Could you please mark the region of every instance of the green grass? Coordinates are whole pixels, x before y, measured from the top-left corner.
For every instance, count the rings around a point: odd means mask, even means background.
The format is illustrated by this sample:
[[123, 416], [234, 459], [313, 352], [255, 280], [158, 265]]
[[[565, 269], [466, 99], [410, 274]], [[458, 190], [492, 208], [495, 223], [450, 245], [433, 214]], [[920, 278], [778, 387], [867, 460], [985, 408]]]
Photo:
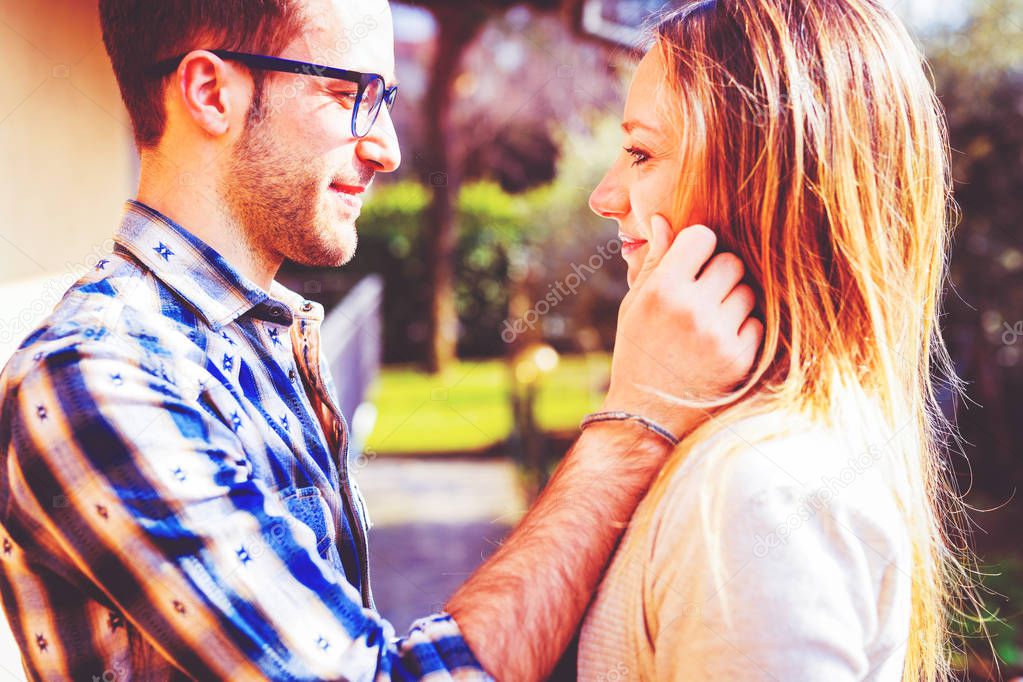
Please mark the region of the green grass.
[[[512, 416], [510, 400], [511, 374], [505, 360], [459, 361], [442, 374], [435, 376], [422, 373], [410, 366], [389, 366], [384, 368], [370, 395], [379, 412], [376, 426], [367, 443], [368, 449], [380, 453], [429, 453], [480, 450], [504, 441], [512, 430]], [[562, 357], [557, 368], [541, 380], [536, 409], [539, 425], [546, 430], [574, 429], [583, 415], [599, 407], [610, 364], [610, 356], [603, 354]]]

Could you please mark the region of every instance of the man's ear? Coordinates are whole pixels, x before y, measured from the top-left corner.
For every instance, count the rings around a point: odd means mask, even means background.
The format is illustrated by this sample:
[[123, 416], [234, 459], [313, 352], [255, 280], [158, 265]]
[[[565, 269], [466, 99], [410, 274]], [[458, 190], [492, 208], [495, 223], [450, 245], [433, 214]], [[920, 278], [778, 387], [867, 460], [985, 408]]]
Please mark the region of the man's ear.
[[211, 136], [216, 137], [226, 134], [237, 122], [240, 113], [248, 110], [253, 92], [252, 80], [246, 71], [205, 50], [197, 50], [189, 53], [184, 57], [177, 70], [179, 92], [184, 110], [190, 115], [195, 124]]

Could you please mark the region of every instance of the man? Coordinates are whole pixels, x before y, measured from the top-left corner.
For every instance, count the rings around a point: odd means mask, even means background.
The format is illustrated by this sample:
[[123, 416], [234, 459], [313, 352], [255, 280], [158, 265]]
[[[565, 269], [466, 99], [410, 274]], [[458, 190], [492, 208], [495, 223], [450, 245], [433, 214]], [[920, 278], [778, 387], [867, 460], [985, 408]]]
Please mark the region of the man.
[[323, 309], [273, 280], [284, 257], [309, 265], [340, 266], [354, 255], [360, 196], [377, 173], [396, 169], [401, 159], [389, 113], [395, 85], [392, 30], [387, 0], [173, 0], [99, 0], [104, 38], [142, 152], [138, 198], [128, 203], [111, 253], [74, 285], [49, 317], [27, 337], [0, 377], [0, 451], [3, 455], [0, 579], [4, 607], [32, 679], [483, 679], [531, 680], [546, 677], [573, 634], [619, 535], [671, 448], [670, 437], [686, 434], [705, 417], [659, 396], [728, 389], [747, 372], [759, 344], [758, 329], [720, 307], [720, 300], [702, 300], [697, 285], [710, 276], [739, 283], [733, 260], [711, 259], [715, 239], [707, 228], [685, 229], [670, 247], [666, 225], [649, 248], [648, 266], [623, 304], [606, 409], [637, 415], [597, 422], [583, 433], [534, 508], [498, 552], [452, 597], [444, 612], [420, 620], [403, 640], [373, 609], [363, 504], [347, 468], [347, 431], [319, 345]]

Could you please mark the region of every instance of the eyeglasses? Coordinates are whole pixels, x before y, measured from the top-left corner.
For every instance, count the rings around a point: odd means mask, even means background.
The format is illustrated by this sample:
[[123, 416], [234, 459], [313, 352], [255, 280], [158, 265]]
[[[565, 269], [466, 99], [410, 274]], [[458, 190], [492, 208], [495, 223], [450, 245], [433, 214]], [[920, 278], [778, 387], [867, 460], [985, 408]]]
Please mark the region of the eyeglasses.
[[[366, 73], [277, 57], [243, 53], [220, 49], [208, 51], [221, 58], [239, 62], [251, 68], [267, 71], [299, 74], [343, 80], [358, 85], [352, 108], [351, 130], [354, 137], [359, 138], [365, 137], [371, 130], [384, 103], [391, 112], [397, 95], [398, 85], [387, 88], [383, 77], [378, 74]], [[172, 73], [184, 58], [185, 54], [155, 63], [149, 70], [150, 75], [162, 77]], [[347, 98], [352, 93], [343, 93]]]

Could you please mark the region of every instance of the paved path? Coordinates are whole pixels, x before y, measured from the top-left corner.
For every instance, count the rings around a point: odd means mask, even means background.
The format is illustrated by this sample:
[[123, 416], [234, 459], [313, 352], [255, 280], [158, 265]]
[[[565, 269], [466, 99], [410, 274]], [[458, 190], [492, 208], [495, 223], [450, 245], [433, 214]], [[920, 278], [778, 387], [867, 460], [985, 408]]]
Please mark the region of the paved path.
[[521, 516], [526, 504], [520, 495], [515, 466], [507, 460], [396, 459], [381, 457], [367, 463], [356, 475], [369, 509], [373, 527], [370, 533], [370, 548], [373, 590], [378, 609], [402, 635], [413, 620], [439, 610], [446, 600], [495, 547]]

